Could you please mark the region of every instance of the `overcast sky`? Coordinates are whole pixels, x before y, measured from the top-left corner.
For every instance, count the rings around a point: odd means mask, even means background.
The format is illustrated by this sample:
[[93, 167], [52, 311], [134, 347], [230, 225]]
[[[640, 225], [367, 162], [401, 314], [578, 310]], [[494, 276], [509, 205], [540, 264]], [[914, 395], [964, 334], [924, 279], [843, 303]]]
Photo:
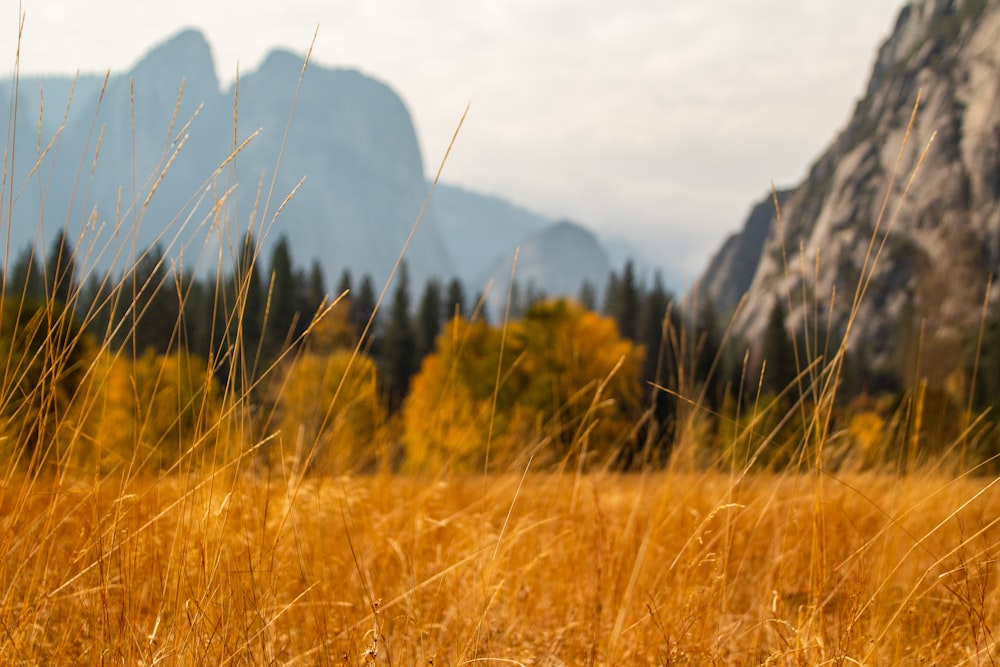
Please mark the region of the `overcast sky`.
[[313, 59], [323, 65], [355, 67], [388, 83], [403, 97], [413, 115], [429, 176], [436, 169], [463, 109], [471, 101], [471, 111], [444, 173], [444, 180], [503, 197], [547, 215], [573, 218], [605, 236], [627, 237], [654, 260], [693, 280], [725, 236], [739, 227], [751, 203], [771, 187], [794, 183], [846, 120], [866, 81], [877, 46], [889, 32], [903, 0], [506, 0], [290, 0], [262, 2], [255, 0], [87, 0], [2, 0], [0, 51], [12, 67], [17, 46], [18, 4], [25, 18], [20, 62], [23, 74], [122, 71], [156, 43], [187, 26], [202, 30], [212, 46], [219, 77], [228, 84], [237, 70], [252, 71], [270, 49], [281, 46], [304, 54], [318, 28]]

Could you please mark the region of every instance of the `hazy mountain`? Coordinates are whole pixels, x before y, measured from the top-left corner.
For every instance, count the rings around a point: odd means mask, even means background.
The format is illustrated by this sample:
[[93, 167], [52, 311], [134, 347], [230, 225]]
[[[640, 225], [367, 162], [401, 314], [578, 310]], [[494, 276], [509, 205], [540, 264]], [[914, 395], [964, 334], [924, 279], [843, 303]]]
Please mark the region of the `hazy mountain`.
[[[685, 279], [691, 280], [672, 267], [663, 267], [648, 259], [648, 255], [655, 252], [655, 250], [644, 251], [632, 240], [622, 237], [604, 237], [600, 240], [608, 255], [612, 268], [620, 273], [627, 262], [631, 261], [636, 275], [642, 282], [651, 283], [654, 276], [658, 273], [663, 286], [673, 292], [681, 293], [685, 284]], [[604, 282], [596, 285], [599, 290], [605, 287]]]
[[507, 255], [520, 243], [532, 234], [553, 223], [550, 219], [515, 205], [503, 198], [481, 194], [456, 186], [439, 183], [434, 194], [432, 204], [444, 241], [455, 264], [457, 274], [464, 282], [471, 283], [482, 277], [483, 270], [501, 256]]
[[[851, 332], [851, 345], [873, 364], [888, 360], [902, 348], [901, 333], [924, 326], [924, 359], [944, 373], [955, 368], [961, 351], [960, 333], [978, 319], [989, 275], [1000, 271], [1000, 79], [1000, 1], [919, 0], [904, 6], [892, 33], [879, 50], [868, 85], [846, 127], [814, 163], [804, 181], [789, 192], [782, 208], [782, 225], [763, 225], [761, 219], [774, 217], [757, 209], [745, 228], [718, 253], [700, 281], [702, 291], [719, 303], [732, 304], [745, 293], [748, 301], [737, 321], [737, 329], [758, 340], [776, 296], [791, 295], [794, 306], [787, 322], [795, 325], [831, 310], [831, 330], [844, 332], [859, 281], [870, 273], [871, 278]], [[920, 104], [905, 150], [900, 153], [919, 90]], [[910, 174], [923, 161], [913, 186], [904, 194]]]
[[[136, 252], [160, 243], [170, 260], [206, 273], [229, 269], [246, 230], [252, 228], [260, 243], [260, 258], [266, 270], [272, 244], [283, 234], [289, 238], [294, 260], [300, 267], [319, 259], [330, 286], [345, 267], [356, 276], [370, 272], [379, 283], [386, 279], [430, 190], [413, 124], [403, 100], [387, 85], [358, 72], [310, 63], [300, 84], [303, 57], [282, 50], [271, 52], [255, 71], [245, 72], [226, 90], [221, 89], [209, 44], [201, 33], [187, 29], [151, 49], [126, 72], [105, 76], [37, 77], [20, 80], [16, 119], [13, 220], [10, 236], [10, 255], [33, 243], [42, 255], [56, 232], [67, 224], [71, 238], [79, 239], [81, 270], [131, 267]], [[406, 254], [412, 282], [418, 285], [431, 275], [463, 277], [472, 290], [481, 288], [489, 266], [498, 265], [522, 244], [521, 276], [548, 294], [576, 294], [584, 277], [601, 287], [610, 268], [605, 251], [590, 233], [574, 225], [560, 224], [499, 198], [440, 183]], [[0, 85], [0, 115], [11, 109], [11, 85]], [[72, 90], [72, 106], [63, 121]]]
[[[607, 253], [595, 235], [584, 227], [569, 221], [561, 221], [552, 224], [530, 235], [519, 243], [515, 279], [523, 293], [543, 293], [547, 296], [577, 296], [585, 280], [597, 288], [603, 287], [612, 269]], [[493, 262], [474, 284], [478, 287], [493, 281], [488, 303], [495, 312], [500, 312], [506, 300], [514, 258], [512, 250]]]
[[[68, 105], [76, 106], [88, 103], [99, 94], [104, 80], [104, 75], [83, 74], [74, 77], [60, 76], [34, 76], [20, 77], [17, 86], [19, 93], [21, 119], [37, 128], [40, 106], [44, 106], [44, 112], [41, 116], [43, 123], [42, 131], [49, 136], [58, 129]], [[3, 104], [4, 114], [10, 107], [10, 97], [15, 85], [7, 78], [0, 81], [0, 100]]]
[[[309, 65], [296, 98], [303, 58], [284, 52], [273, 52], [256, 71], [242, 74], [237, 87], [221, 91], [209, 46], [200, 32], [184, 31], [152, 49], [128, 72], [111, 76], [102, 99], [95, 95], [89, 78], [82, 99], [78, 96], [57, 141], [36, 170], [38, 92], [21, 89], [18, 116], [15, 221], [10, 234], [13, 253], [32, 242], [40, 229], [47, 238], [68, 221], [72, 237], [81, 239], [82, 251], [93, 248], [85, 265], [128, 267], [132, 251], [159, 241], [172, 255], [209, 272], [236, 247], [248, 226], [260, 236], [264, 262], [280, 233], [289, 236], [295, 261], [301, 265], [320, 259], [331, 284], [343, 267], [384, 280], [400, 251], [427, 193], [418, 143], [405, 105], [388, 86], [356, 72]], [[453, 268], [431, 211], [422, 222], [407, 254], [412, 276], [419, 281], [431, 274], [452, 275]], [[45, 122], [40, 143], [44, 151], [62, 120], [62, 109], [52, 109], [46, 101], [44, 115], [57, 114], [59, 122]], [[46, 99], [65, 95], [66, 79], [42, 79]], [[233, 151], [259, 129], [259, 134], [230, 161]], [[304, 178], [301, 186], [276, 219], [281, 204]]]

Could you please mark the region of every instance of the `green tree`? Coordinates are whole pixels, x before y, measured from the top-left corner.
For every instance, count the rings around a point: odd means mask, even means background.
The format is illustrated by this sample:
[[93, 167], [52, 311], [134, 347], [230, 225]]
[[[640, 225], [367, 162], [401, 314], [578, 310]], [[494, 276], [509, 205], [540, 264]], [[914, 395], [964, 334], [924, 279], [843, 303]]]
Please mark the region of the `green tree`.
[[[662, 278], [657, 272], [652, 286], [644, 295], [640, 305], [637, 329], [637, 340], [646, 350], [642, 373], [642, 379], [664, 385], [669, 382], [670, 374], [676, 371], [676, 364], [672, 356], [673, 350], [669, 336], [671, 325], [677, 330], [680, 324], [678, 313], [672, 304], [673, 298], [663, 285]], [[669, 314], [671, 318], [671, 322], [664, 322]]]
[[0, 415], [5, 436], [2, 446], [8, 459], [36, 471], [43, 462], [53, 463], [65, 453], [57, 450], [58, 433], [66, 424], [67, 412], [84, 376], [88, 346], [82, 330], [70, 311], [57, 302], [31, 301], [9, 298], [4, 301], [0, 319], [0, 355], [5, 360], [0, 387]]
[[508, 303], [500, 310], [500, 317], [503, 318], [507, 312], [511, 319], [516, 320], [521, 318], [526, 310], [526, 304], [520, 281], [515, 278], [509, 286], [509, 292], [507, 296]]
[[77, 293], [76, 278], [76, 264], [75, 253], [68, 240], [66, 231], [64, 228], [53, 240], [46, 261], [45, 271], [48, 290], [48, 294], [64, 305], [69, 305]]
[[176, 285], [167, 273], [162, 249], [158, 244], [144, 252], [130, 273], [121, 283], [120, 293], [113, 297], [115, 304], [113, 324], [117, 331], [113, 340], [118, 345], [130, 344], [138, 357], [149, 348], [162, 355], [170, 349], [177, 331], [180, 311]]
[[614, 315], [617, 309], [617, 301], [621, 286], [621, 279], [616, 271], [612, 271], [609, 275], [604, 291], [604, 297], [601, 309], [601, 313], [606, 316], [614, 318]]
[[449, 320], [456, 316], [468, 316], [464, 286], [459, 278], [453, 277], [449, 282], [447, 288], [447, 294], [445, 298], [445, 320]]
[[641, 289], [637, 282], [634, 265], [630, 258], [625, 264], [620, 278], [615, 272], [610, 275], [605, 297], [605, 303], [604, 312], [614, 319], [622, 336], [634, 341], [637, 340], [637, 332], [640, 304], [642, 297]]
[[33, 247], [28, 245], [16, 257], [6, 281], [6, 293], [17, 298], [23, 297], [28, 300], [41, 301], [46, 298], [45, 282], [40, 263], [35, 255]]
[[347, 294], [349, 298], [354, 298], [352, 286], [352, 277], [349, 269], [343, 269], [334, 293], [335, 298], [340, 298], [342, 295]]
[[765, 365], [762, 385], [765, 392], [778, 395], [796, 381], [797, 371], [795, 356], [792, 340], [785, 323], [786, 315], [779, 298], [775, 298], [774, 304], [770, 313], [764, 335], [761, 351], [762, 359]]
[[640, 306], [637, 330], [638, 341], [645, 353], [640, 378], [649, 397], [648, 407], [651, 411], [648, 422], [644, 424], [636, 444], [644, 452], [624, 450], [620, 464], [627, 468], [641, 463], [647, 463], [653, 458], [662, 462], [668, 459], [675, 417], [677, 398], [666, 390], [679, 391], [678, 368], [674, 344], [675, 337], [681, 326], [679, 314], [673, 306], [673, 298], [663, 285], [661, 276], [657, 274], [650, 289], [644, 293]]
[[270, 267], [269, 287], [270, 303], [268, 319], [265, 325], [265, 357], [273, 358], [280, 354], [286, 341], [292, 340], [299, 310], [295, 284], [293, 264], [288, 240], [283, 234], [273, 248]]
[[434, 278], [427, 280], [417, 311], [415, 324], [416, 348], [417, 359], [422, 359], [433, 350], [435, 342], [443, 323], [443, 307], [441, 282]]
[[311, 263], [306, 286], [306, 301], [305, 305], [309, 321], [313, 318], [320, 307], [328, 297], [324, 273], [321, 265], [318, 260], [314, 259]]
[[369, 340], [364, 343], [370, 354], [376, 355], [377, 351], [373, 343], [375, 342], [374, 333], [377, 329], [377, 320], [375, 310], [377, 297], [371, 275], [365, 274], [362, 279], [356, 298], [352, 300], [351, 305], [350, 321], [360, 336], [371, 320], [372, 324], [369, 331]]
[[597, 294], [596, 287], [588, 280], [584, 280], [580, 288], [578, 298], [581, 305], [586, 309], [592, 311], [596, 311], [597, 307]]
[[217, 351], [212, 349], [214, 329], [223, 325], [213, 321], [216, 287], [213, 283], [189, 275], [186, 281], [185, 298], [182, 311], [183, 328], [187, 351], [192, 354], [207, 359]]
[[81, 290], [79, 309], [82, 313], [82, 318], [86, 325], [88, 332], [100, 341], [108, 340], [110, 333], [111, 315], [110, 298], [111, 294], [110, 277], [107, 273], [103, 275], [93, 272], [87, 278]]
[[263, 330], [263, 321], [266, 297], [257, 262], [258, 250], [256, 238], [252, 233], [248, 232], [240, 249], [233, 278], [232, 292], [234, 296], [233, 304], [236, 312], [242, 351], [249, 363], [255, 359]]
[[722, 393], [725, 386], [725, 361], [722, 357], [723, 353], [721, 333], [715, 309], [711, 299], [704, 298], [699, 302], [695, 330], [694, 371], [696, 385], [700, 386], [707, 406], [715, 411], [720, 406], [723, 398]]
[[380, 348], [381, 365], [386, 387], [387, 402], [391, 413], [399, 408], [408, 391], [411, 376], [416, 372], [419, 361], [416, 352], [416, 338], [410, 311], [409, 277], [405, 261], [400, 267], [395, 290]]

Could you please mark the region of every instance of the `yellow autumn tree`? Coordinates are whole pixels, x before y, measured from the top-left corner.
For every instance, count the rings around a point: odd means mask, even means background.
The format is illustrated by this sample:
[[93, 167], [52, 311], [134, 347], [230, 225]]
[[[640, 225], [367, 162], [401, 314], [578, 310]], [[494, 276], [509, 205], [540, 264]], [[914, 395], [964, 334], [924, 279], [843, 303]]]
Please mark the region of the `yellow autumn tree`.
[[95, 362], [86, 394], [88, 405], [83, 407], [92, 451], [103, 468], [126, 466], [132, 469], [168, 470], [175, 467], [216, 463], [217, 435], [214, 431], [221, 417], [220, 391], [205, 360], [193, 355], [178, 353], [162, 356], [150, 350], [134, 362], [121, 356], [102, 353]]
[[540, 302], [529, 309], [522, 320], [509, 324], [502, 364], [499, 360], [503, 328], [458, 320], [449, 325], [438, 339], [436, 351], [426, 358], [411, 387], [411, 393], [403, 411], [404, 433], [408, 465], [416, 469], [437, 469], [444, 465], [459, 470], [482, 469], [488, 453], [491, 468], [500, 470], [524, 464], [530, 454], [542, 466], [582, 455], [585, 463], [609, 460], [629, 436], [641, 398], [639, 379], [643, 351], [619, 335], [615, 323], [566, 300]]
[[[459, 470], [478, 469], [484, 460], [492, 412], [492, 401], [500, 349], [501, 336], [499, 331], [480, 322], [471, 323], [456, 317], [437, 338], [436, 352], [426, 356], [417, 375], [411, 381], [410, 392], [402, 410], [407, 466], [413, 469], [436, 470], [446, 466]], [[504, 404], [512, 403], [520, 389], [520, 376], [513, 376], [499, 387]], [[493, 422], [497, 433], [506, 432], [512, 416], [510, 411], [500, 410]], [[505, 353], [505, 359], [512, 359], [512, 355]]]
[[373, 361], [360, 353], [351, 363], [352, 350], [340, 348], [325, 354], [303, 353], [289, 364], [274, 398], [276, 422], [279, 433], [281, 449], [285, 456], [294, 456], [299, 464], [309, 464], [310, 469], [322, 472], [364, 471], [373, 469], [380, 460], [380, 431], [386, 419], [385, 409], [379, 398], [377, 370]]

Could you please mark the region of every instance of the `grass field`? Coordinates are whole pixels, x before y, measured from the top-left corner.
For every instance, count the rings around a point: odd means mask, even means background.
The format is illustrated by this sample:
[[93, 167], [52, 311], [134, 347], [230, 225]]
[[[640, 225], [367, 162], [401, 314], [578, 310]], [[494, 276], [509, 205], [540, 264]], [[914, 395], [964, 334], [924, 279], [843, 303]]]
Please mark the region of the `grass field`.
[[0, 507], [0, 660], [5, 664], [523, 664], [527, 665], [592, 664], [994, 664], [999, 498], [991, 480], [879, 475], [847, 477], [688, 475], [684, 474], [431, 478], [404, 477], [267, 479], [246, 471], [237, 475], [83, 482], [6, 482]]
[[[996, 638], [1000, 492], [986, 468], [962, 470], [994, 455], [966, 459], [974, 414], [961, 414], [961, 437], [930, 441], [922, 392], [894, 428], [832, 419], [847, 341], [800, 371], [796, 384], [809, 403], [791, 401], [783, 413], [752, 407], [738, 421], [713, 423], [694, 386], [682, 399], [677, 444], [662, 468], [621, 475], [575, 464], [594, 425], [598, 393], [575, 428], [573, 445], [543, 473], [518, 459], [501, 474], [455, 474], [448, 465], [422, 467], [439, 475], [379, 473], [338, 476], [308, 463], [324, 446], [316, 434], [306, 437], [297, 412], [281, 439], [278, 426], [259, 432], [257, 381], [275, 379], [275, 398], [290, 397], [281, 363], [263, 364], [241, 328], [251, 280], [232, 278], [229, 315], [214, 323], [228, 334], [206, 360], [148, 356], [137, 344], [95, 343], [81, 331], [96, 320], [95, 307], [79, 308], [79, 288], [54, 310], [55, 298], [29, 311], [24, 300], [0, 290], [5, 356], [0, 405], [0, 665], [73, 664], [140, 665], [763, 665], [985, 665], [999, 660]], [[362, 350], [360, 343], [344, 352], [332, 399], [323, 402], [307, 387], [295, 402], [320, 411], [317, 433], [334, 421], [333, 406]], [[108, 285], [104, 304], [134, 304], [139, 293], [159, 289], [152, 279], [128, 287], [129, 269]], [[398, 446], [400, 423], [380, 419], [377, 437], [355, 437], [361, 449]], [[851, 315], [852, 322], [880, 252], [874, 237]], [[838, 453], [846, 422], [858, 427], [861, 452]], [[145, 309], [108, 322], [108, 331], [127, 334], [146, 313]], [[768, 450], [786, 420], [801, 429], [787, 448]], [[483, 442], [494, 448], [495, 393]], [[534, 447], [560, 435], [554, 430], [515, 444]], [[393, 469], [394, 449], [364, 470]], [[848, 472], [826, 471], [831, 449]], [[480, 376], [501, 384], [499, 360]], [[277, 361], [292, 363], [302, 348], [290, 345]], [[306, 345], [323, 317], [318, 315], [298, 341]], [[602, 388], [619, 367], [606, 376], [585, 380]], [[217, 382], [226, 359], [229, 380]], [[929, 441], [934, 455], [916, 456]], [[220, 201], [211, 213], [226, 218]]]

